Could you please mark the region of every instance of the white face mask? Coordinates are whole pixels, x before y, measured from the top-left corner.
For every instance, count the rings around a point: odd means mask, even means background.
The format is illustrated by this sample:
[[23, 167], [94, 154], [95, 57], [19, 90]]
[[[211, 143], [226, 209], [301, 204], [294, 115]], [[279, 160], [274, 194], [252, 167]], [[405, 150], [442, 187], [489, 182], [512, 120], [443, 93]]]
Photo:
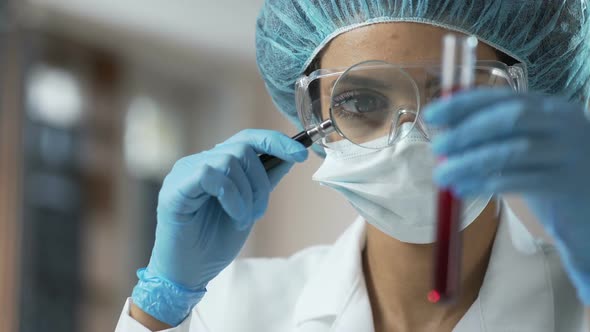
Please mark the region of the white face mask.
[[[356, 145], [347, 140], [327, 144], [326, 159], [314, 175], [313, 180], [341, 192], [358, 212], [368, 222], [383, 232], [403, 242], [422, 244], [435, 242], [436, 218], [436, 201], [438, 190], [432, 179], [433, 170], [436, 165], [436, 158], [431, 151], [429, 141], [417, 130], [412, 128], [411, 124], [403, 124], [401, 130], [409, 133], [392, 147], [380, 150], [367, 149]], [[463, 201], [462, 230], [472, 223], [488, 204], [492, 196], [487, 196]]]

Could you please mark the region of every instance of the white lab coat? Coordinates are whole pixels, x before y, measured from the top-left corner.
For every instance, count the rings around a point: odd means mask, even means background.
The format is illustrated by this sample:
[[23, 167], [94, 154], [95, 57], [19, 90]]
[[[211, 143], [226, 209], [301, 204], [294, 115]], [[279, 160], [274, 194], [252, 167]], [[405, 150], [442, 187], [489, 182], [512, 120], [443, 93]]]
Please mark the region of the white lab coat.
[[[361, 252], [364, 246], [365, 222], [359, 218], [333, 245], [308, 248], [289, 258], [257, 259], [244, 259], [235, 262], [210, 283], [207, 295], [178, 327], [166, 330], [170, 332], [325, 332], [332, 331], [345, 332], [374, 331], [371, 309], [362, 271]], [[575, 292], [561, 267], [557, 254], [552, 246], [533, 238], [509, 208], [504, 203], [501, 220], [482, 287], [476, 300], [455, 328], [453, 332], [554, 332], [585, 331], [583, 308], [575, 296]], [[129, 300], [127, 300], [115, 332], [145, 332], [149, 331], [128, 316]]]

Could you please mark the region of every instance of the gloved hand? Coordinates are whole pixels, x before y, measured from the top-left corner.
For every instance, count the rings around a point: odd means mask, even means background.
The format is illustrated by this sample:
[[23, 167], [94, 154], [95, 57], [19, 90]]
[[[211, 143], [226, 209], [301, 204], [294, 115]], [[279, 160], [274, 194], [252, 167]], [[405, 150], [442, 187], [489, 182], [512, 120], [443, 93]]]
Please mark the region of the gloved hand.
[[518, 193], [522, 195], [530, 209], [556, 241], [556, 245], [568, 274], [577, 288], [579, 297], [586, 305], [590, 304], [590, 121], [584, 107], [560, 98], [531, 94], [517, 94], [512, 91], [497, 89], [481, 89], [458, 94], [449, 99], [434, 103], [425, 110], [425, 121], [438, 126], [445, 126], [450, 129], [433, 141], [433, 152], [448, 158], [435, 170], [434, 179], [442, 187], [449, 187], [459, 195]]
[[[134, 304], [150, 315], [172, 326], [176, 326], [189, 314], [191, 309], [204, 295], [207, 283], [211, 280], [233, 261], [241, 249], [254, 224], [266, 210], [270, 193], [295, 162], [303, 162], [309, 153], [302, 144], [280, 133], [267, 130], [244, 130], [211, 150], [180, 159], [165, 179], [159, 195], [155, 245], [147, 268], [138, 270], [139, 283], [134, 288], [132, 297]], [[257, 155], [267, 153], [286, 161], [267, 173]]]

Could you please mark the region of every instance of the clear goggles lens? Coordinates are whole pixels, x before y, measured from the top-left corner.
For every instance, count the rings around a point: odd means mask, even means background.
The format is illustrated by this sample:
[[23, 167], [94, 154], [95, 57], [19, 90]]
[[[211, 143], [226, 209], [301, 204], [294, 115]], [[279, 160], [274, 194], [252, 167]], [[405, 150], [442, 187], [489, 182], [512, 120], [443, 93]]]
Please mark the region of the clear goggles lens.
[[[313, 128], [330, 118], [335, 131], [323, 138], [320, 144], [324, 145], [345, 139], [365, 148], [380, 149], [393, 145], [412, 131], [408, 129], [409, 124], [423, 134], [425, 138], [430, 139], [432, 130], [423, 124], [420, 114], [422, 107], [441, 96], [441, 67], [434, 64], [396, 65], [380, 61], [369, 61], [360, 63], [345, 70], [320, 70], [301, 78], [297, 83], [297, 107], [300, 118], [306, 128]], [[479, 61], [475, 68], [475, 87], [498, 87], [511, 88], [517, 91], [526, 91], [526, 76], [521, 66], [509, 67], [499, 61]], [[405, 130], [400, 130], [403, 123]]]

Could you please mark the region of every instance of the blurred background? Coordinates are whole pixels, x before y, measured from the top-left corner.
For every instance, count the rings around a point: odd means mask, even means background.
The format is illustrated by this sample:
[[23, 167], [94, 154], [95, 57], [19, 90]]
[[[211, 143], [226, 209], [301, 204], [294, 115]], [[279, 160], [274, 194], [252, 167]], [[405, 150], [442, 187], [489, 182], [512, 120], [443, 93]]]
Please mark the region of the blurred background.
[[[255, 64], [254, 35], [256, 16], [263, 0], [179, 0], [175, 1], [111, 0], [0, 0], [0, 332], [77, 331], [93, 332], [113, 330], [125, 300], [134, 285], [136, 269], [146, 265], [153, 242], [157, 196], [163, 178], [176, 159], [211, 147], [244, 128], [270, 128], [294, 135], [294, 129], [275, 109], [266, 93]], [[273, 193], [267, 214], [258, 224], [242, 252], [242, 256], [284, 256], [310, 245], [333, 242], [354, 219], [355, 213], [341, 197], [312, 182], [311, 176], [322, 161], [313, 154], [309, 161], [295, 168]]]
[[[0, 332], [59, 331], [113, 331], [125, 300], [136, 281], [135, 270], [147, 264], [153, 242], [157, 196], [162, 179], [177, 158], [212, 147], [243, 128], [271, 128], [293, 135], [295, 129], [276, 111], [257, 72], [254, 45], [255, 19], [263, 0], [174, 1], [106, 0], [0, 0]], [[284, 256], [308, 245], [333, 242], [356, 215], [340, 197], [313, 183], [310, 178], [321, 161], [314, 155], [307, 163], [294, 169], [273, 194], [268, 212], [256, 228], [243, 251], [242, 256]]]

